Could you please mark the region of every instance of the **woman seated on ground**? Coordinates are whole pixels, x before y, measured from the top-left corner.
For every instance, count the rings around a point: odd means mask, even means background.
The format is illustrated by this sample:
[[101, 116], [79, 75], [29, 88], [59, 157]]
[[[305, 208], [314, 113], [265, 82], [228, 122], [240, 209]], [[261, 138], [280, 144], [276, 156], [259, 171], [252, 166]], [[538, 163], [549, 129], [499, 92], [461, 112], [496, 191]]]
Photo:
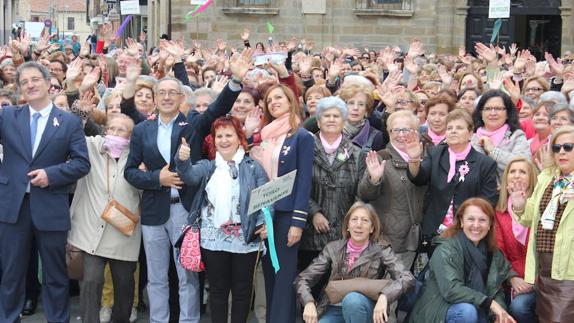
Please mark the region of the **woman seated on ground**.
[[481, 198], [470, 198], [463, 203], [457, 213], [455, 222], [436, 241], [438, 246], [430, 260], [428, 277], [423, 286], [409, 318], [410, 323], [425, 322], [463, 322], [468, 323], [487, 322], [490, 315], [496, 316], [496, 322], [505, 323], [513, 323], [517, 322], [504, 310], [504, 292], [501, 287], [506, 280], [515, 276], [503, 255], [497, 248], [494, 226], [494, 210], [490, 202]]
[[[258, 243], [254, 240], [258, 234], [265, 238], [265, 229], [262, 212], [247, 214], [250, 191], [266, 183], [268, 179], [263, 167], [246, 155], [247, 141], [239, 121], [231, 116], [217, 118], [213, 124], [211, 132], [216, 152], [215, 161], [202, 160], [194, 164], [190, 161], [190, 147], [183, 140], [176, 159], [177, 171], [182, 181], [187, 185], [197, 189], [191, 212], [195, 217], [199, 216], [201, 225], [201, 251], [210, 283], [210, 303], [213, 322], [228, 322], [228, 301], [230, 290], [232, 295], [231, 322], [246, 322], [249, 313], [253, 276], [258, 255]], [[190, 221], [196, 221], [193, 217]]]
[[505, 257], [510, 263], [513, 269], [518, 275], [510, 280], [511, 289], [507, 299], [511, 300], [509, 307], [509, 311], [516, 320], [521, 323], [531, 323], [536, 322], [534, 285], [529, 284], [524, 281], [524, 276], [529, 229], [521, 225], [512, 216], [512, 204], [509, 198], [513, 188], [517, 185], [526, 187], [526, 196], [530, 197], [536, 184], [537, 171], [535, 166], [529, 161], [521, 156], [512, 160], [505, 171], [501, 181], [501, 187], [499, 200], [496, 206], [495, 224], [498, 247]]
[[[308, 268], [298, 275], [294, 283], [299, 300], [304, 307], [303, 320], [308, 323], [325, 322], [332, 322], [359, 323], [370, 322], [381, 323], [387, 321], [388, 313], [387, 305], [395, 301], [414, 284], [414, 278], [394, 254], [389, 244], [380, 241], [380, 224], [378, 216], [371, 205], [360, 202], [356, 202], [348, 211], [343, 221], [342, 233], [343, 239], [330, 242]], [[354, 288], [347, 293], [341, 300], [329, 299], [324, 292], [320, 299], [316, 302], [311, 293], [311, 289], [322, 277], [329, 274], [329, 284], [336, 281], [358, 278], [364, 278], [372, 280], [371, 288], [367, 291]], [[382, 279], [388, 273], [392, 279], [381, 285]], [[345, 293], [344, 288], [339, 287], [338, 294]], [[367, 295], [377, 298], [371, 300]]]

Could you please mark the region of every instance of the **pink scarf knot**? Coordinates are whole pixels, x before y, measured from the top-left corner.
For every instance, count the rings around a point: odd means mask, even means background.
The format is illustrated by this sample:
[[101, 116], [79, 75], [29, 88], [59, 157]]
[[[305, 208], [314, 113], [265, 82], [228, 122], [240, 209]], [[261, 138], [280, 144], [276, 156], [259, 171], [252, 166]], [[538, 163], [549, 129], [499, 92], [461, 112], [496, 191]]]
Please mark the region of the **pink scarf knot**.
[[476, 132], [476, 133], [479, 139], [480, 138], [484, 136], [488, 137], [494, 145], [495, 147], [499, 145], [502, 141], [504, 138], [506, 133], [509, 129], [510, 128], [508, 124], [504, 124], [504, 125], [494, 131], [489, 131], [487, 130], [483, 127], [478, 128]]
[[527, 227], [522, 226], [512, 215], [512, 202], [510, 197], [508, 198], [507, 207], [507, 212], [510, 217], [511, 217], [512, 221], [512, 231], [514, 236], [518, 242], [524, 246], [525, 246], [529, 231]]
[[122, 153], [122, 152], [126, 150], [129, 144], [129, 139], [126, 139], [122, 137], [110, 135], [106, 135], [104, 138], [105, 140], [103, 146], [108, 153], [114, 158], [119, 158]]
[[434, 145], [438, 145], [441, 141], [445, 139], [446, 135], [447, 134], [441, 135], [436, 134], [430, 127], [428, 128], [427, 129], [427, 133]]
[[322, 132], [319, 132], [319, 136], [323, 147], [326, 153], [330, 155], [336, 152], [338, 148], [341, 143], [343, 138], [342, 134], [337, 138], [333, 144], [329, 144], [323, 135]]
[[410, 158], [407, 153], [399, 149], [393, 144], [391, 142], [391, 145], [395, 151], [399, 152], [398, 153], [405, 162], [409, 162]]
[[460, 161], [465, 160], [471, 149], [471, 144], [469, 143], [468, 142], [467, 146], [462, 152], [458, 153], [454, 151], [449, 147], [448, 149], [449, 155], [449, 171], [447, 177], [447, 182], [450, 183], [455, 174], [456, 170], [456, 161]]
[[362, 252], [367, 248], [369, 244], [368, 242], [363, 245], [364, 246], [357, 245], [353, 243], [352, 239], [349, 239], [347, 243], [347, 256], [348, 254], [347, 261], [348, 269], [350, 270]]

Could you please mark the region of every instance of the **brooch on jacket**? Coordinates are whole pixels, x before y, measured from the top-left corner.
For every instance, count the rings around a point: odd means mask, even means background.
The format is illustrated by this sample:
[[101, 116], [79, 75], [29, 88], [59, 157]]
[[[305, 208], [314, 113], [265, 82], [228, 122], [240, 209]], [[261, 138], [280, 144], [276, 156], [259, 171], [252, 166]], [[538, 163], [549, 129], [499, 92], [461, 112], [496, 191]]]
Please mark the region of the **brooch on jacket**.
[[337, 155], [337, 159], [340, 161], [343, 161], [349, 158], [350, 157], [348, 151], [346, 147], [343, 152], [341, 152]]
[[459, 180], [459, 182], [463, 182], [465, 181], [465, 177], [470, 171], [470, 169], [467, 161], [465, 161], [465, 163], [461, 165], [460, 164], [459, 171], [458, 169], [460, 175]]
[[55, 116], [53, 119], [53, 126], [55, 127], [59, 127], [59, 125], [60, 125], [58, 120]]
[[282, 152], [285, 157], [289, 152], [291, 148], [290, 146], [283, 146], [283, 150]]
[[187, 125], [188, 123], [184, 121], [180, 122], [178, 125], [181, 127]]
[[154, 114], [150, 114], [147, 118], [147, 120], [152, 121], [156, 120], [157, 116]]

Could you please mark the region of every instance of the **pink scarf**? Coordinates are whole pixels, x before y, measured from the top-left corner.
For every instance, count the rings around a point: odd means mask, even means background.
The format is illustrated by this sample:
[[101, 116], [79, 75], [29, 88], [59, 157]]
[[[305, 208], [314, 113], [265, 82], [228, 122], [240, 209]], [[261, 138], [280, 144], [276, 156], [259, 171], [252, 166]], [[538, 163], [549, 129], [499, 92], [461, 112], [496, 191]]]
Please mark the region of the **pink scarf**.
[[336, 152], [339, 146], [342, 141], [343, 135], [342, 137], [342, 133], [338, 138], [333, 144], [329, 144], [322, 134], [323, 133], [319, 132], [319, 136], [323, 147], [325, 152], [330, 155]]
[[113, 158], [119, 158], [123, 151], [125, 151], [129, 144], [129, 139], [127, 139], [120, 137], [111, 135], [107, 135], [103, 138], [105, 139], [103, 146]]
[[290, 114], [288, 113], [274, 120], [263, 128], [261, 131], [261, 137], [262, 141], [260, 145], [251, 149], [250, 156], [262, 165], [270, 179], [275, 179], [278, 174], [278, 163], [279, 155], [281, 151], [281, 147], [287, 134], [292, 129], [289, 120]]
[[428, 135], [431, 139], [434, 145], [438, 145], [441, 141], [445, 139], [446, 135], [447, 134], [441, 135], [436, 134], [430, 127], [428, 128], [427, 129], [427, 133]]
[[391, 146], [398, 152], [401, 157], [405, 162], [409, 162], [410, 158], [407, 153], [399, 149], [391, 143]]
[[448, 148], [449, 156], [449, 171], [447, 177], [447, 182], [450, 183], [455, 174], [456, 170], [456, 161], [458, 161], [465, 160], [471, 149], [471, 144], [469, 143], [468, 142], [467, 146], [464, 151], [463, 151], [459, 153], [454, 152], [451, 148]]
[[352, 267], [362, 252], [367, 248], [369, 244], [368, 242], [366, 243], [362, 246], [355, 245], [352, 241], [352, 239], [349, 239], [347, 243], [347, 263], [349, 271], [350, 271]]
[[512, 221], [512, 231], [514, 236], [519, 243], [525, 246], [528, 235], [528, 228], [527, 228], [523, 226], [519, 223], [517, 221], [512, 214], [512, 202], [510, 197], [508, 198], [507, 207], [507, 212], [510, 217], [511, 217]]
[[505, 124], [498, 129], [494, 131], [488, 131], [483, 127], [478, 128], [476, 132], [478, 138], [485, 136], [489, 138], [491, 140], [495, 147], [499, 145], [504, 138], [506, 133], [509, 129], [509, 124]]

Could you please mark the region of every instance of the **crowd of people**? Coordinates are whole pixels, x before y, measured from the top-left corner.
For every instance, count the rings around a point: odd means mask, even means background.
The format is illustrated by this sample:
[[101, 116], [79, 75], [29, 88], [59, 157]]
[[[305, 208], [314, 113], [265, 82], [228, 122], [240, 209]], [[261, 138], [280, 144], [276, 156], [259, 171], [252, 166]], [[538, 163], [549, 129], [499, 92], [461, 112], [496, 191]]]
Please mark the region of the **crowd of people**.
[[[150, 322], [199, 322], [206, 289], [212, 322], [246, 323], [253, 309], [258, 322], [291, 323], [302, 317], [305, 322], [574, 322], [574, 243], [569, 234], [574, 228], [574, 167], [574, 69], [572, 53], [535, 57], [530, 50], [477, 43], [469, 54], [462, 47], [457, 54], [426, 53], [422, 41], [412, 40], [406, 49], [386, 47], [382, 49], [335, 47], [315, 48], [311, 41], [293, 39], [251, 46], [249, 29], [241, 32], [242, 45], [234, 47], [219, 39], [213, 48], [194, 40], [189, 47], [164, 35], [156, 47], [148, 48], [145, 33], [137, 39], [116, 39], [111, 24], [103, 24], [89, 41], [64, 46], [47, 32], [33, 45], [29, 36], [20, 35], [0, 49], [0, 139], [2, 146], [0, 177], [0, 322], [19, 322], [22, 316], [34, 314], [39, 295], [39, 267], [44, 314], [48, 322], [70, 322], [70, 266], [73, 256], [81, 255], [80, 316], [83, 322], [133, 322], [149, 306]], [[272, 222], [265, 222], [265, 209], [248, 214], [251, 191], [296, 169], [292, 192], [271, 206]], [[204, 274], [184, 269], [176, 245], [186, 225], [197, 224]], [[402, 305], [407, 297], [416, 300], [410, 308]]]

